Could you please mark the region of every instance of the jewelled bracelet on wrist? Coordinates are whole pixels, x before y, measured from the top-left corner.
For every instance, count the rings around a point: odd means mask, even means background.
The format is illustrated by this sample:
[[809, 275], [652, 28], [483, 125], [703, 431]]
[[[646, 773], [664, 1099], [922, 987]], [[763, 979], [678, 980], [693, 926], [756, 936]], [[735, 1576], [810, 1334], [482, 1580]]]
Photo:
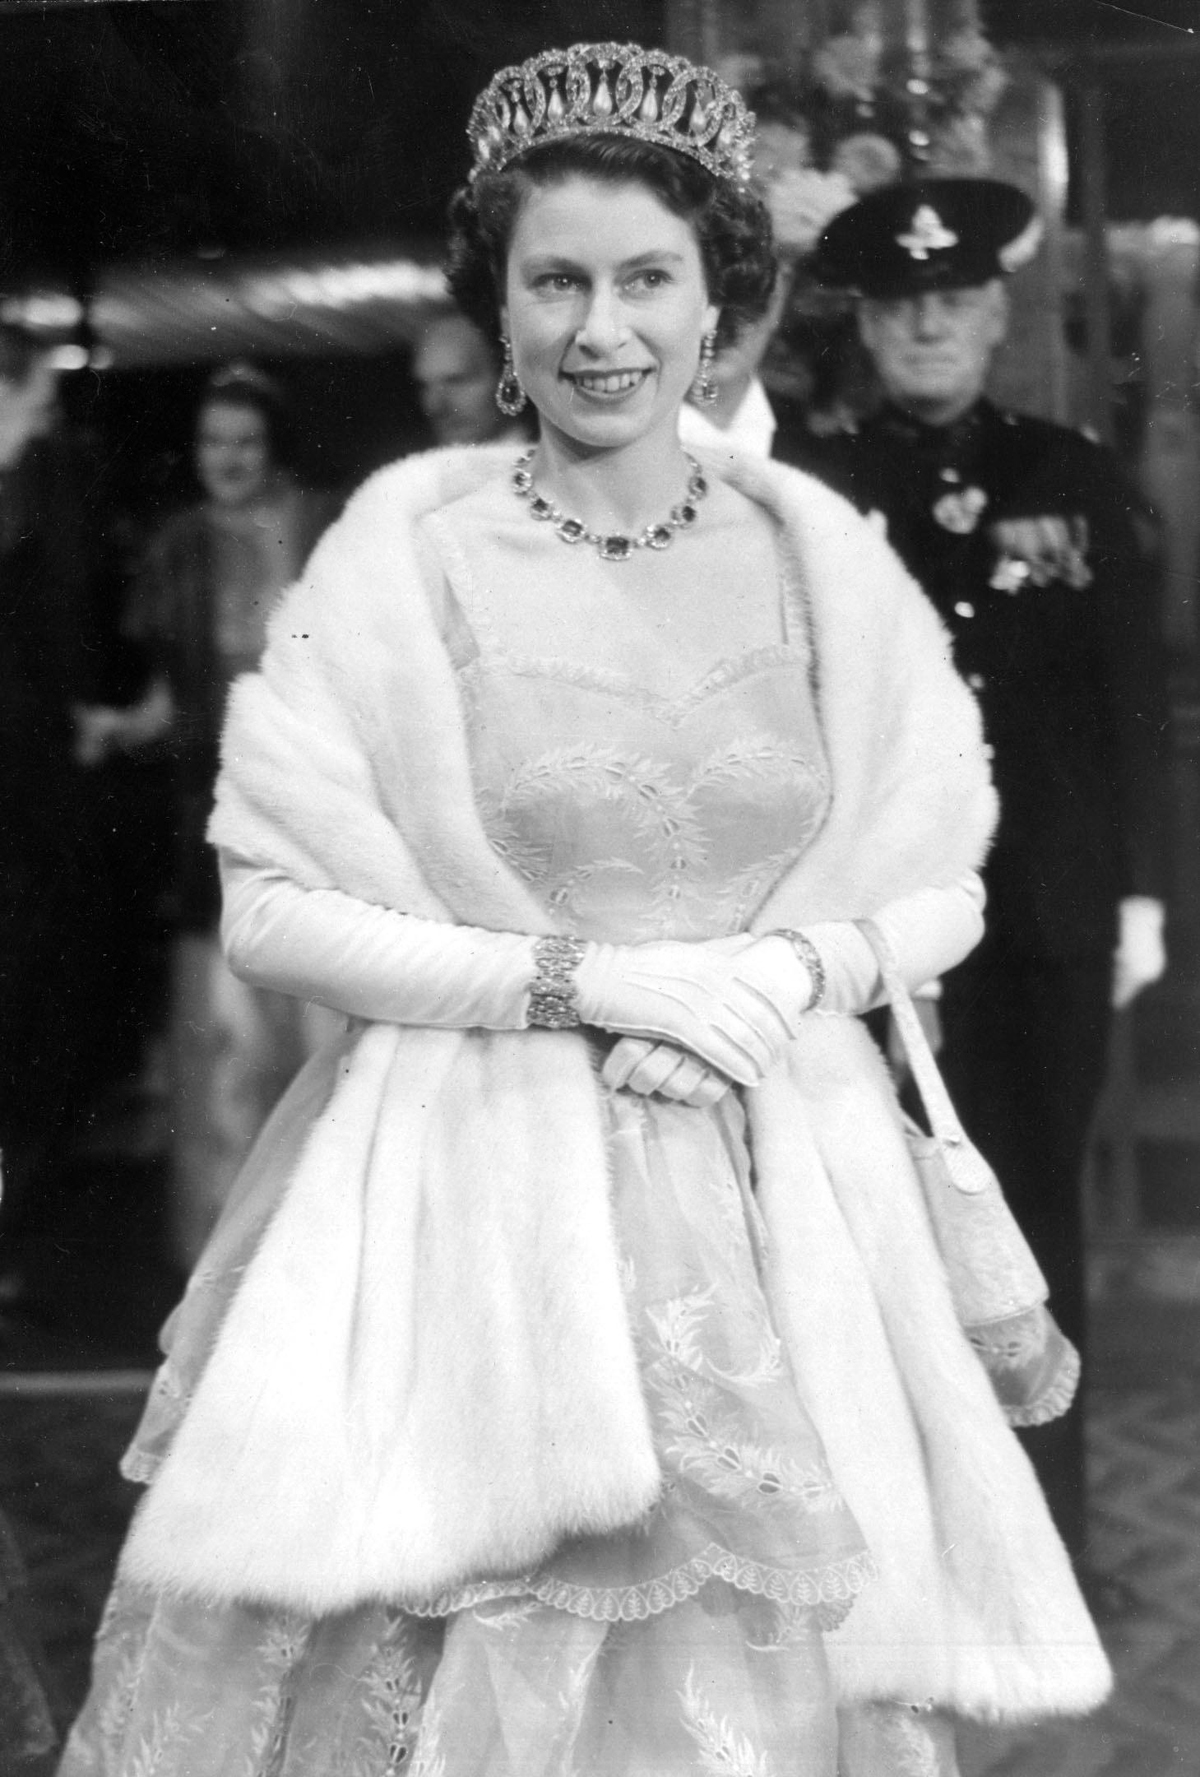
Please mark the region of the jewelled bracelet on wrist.
[[788, 928], [779, 928], [772, 934], [788, 941], [809, 975], [811, 983], [811, 994], [805, 1012], [817, 1011], [824, 999], [827, 985], [824, 965], [819, 952], [809, 937], [801, 931]]
[[574, 972], [585, 955], [583, 944], [575, 939], [559, 936], [544, 936], [536, 941], [533, 951], [537, 972], [531, 984], [527, 1019], [528, 1025], [556, 1029], [574, 1028], [581, 1023]]

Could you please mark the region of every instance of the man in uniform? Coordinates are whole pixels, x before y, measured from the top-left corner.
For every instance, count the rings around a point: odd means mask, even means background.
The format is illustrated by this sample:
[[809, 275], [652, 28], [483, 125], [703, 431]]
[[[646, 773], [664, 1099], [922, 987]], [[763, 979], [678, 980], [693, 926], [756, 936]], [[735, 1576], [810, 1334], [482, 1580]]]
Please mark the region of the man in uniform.
[[[1134, 522], [1138, 504], [1110, 451], [1072, 430], [998, 408], [982, 394], [991, 358], [1006, 330], [1005, 273], [1036, 245], [1034, 207], [1016, 187], [987, 179], [932, 179], [875, 190], [829, 223], [817, 253], [821, 277], [858, 293], [860, 332], [885, 396], [879, 412], [853, 429], [790, 454], [886, 522], [888, 538], [938, 608], [952, 638], [957, 664], [981, 702], [1003, 812], [986, 869], [988, 930], [982, 945], [942, 983], [943, 1068], [965, 1126], [994, 1166], [1050, 1283], [1052, 1308], [1068, 1336], [1084, 1345], [1085, 1290], [1081, 1182], [1089, 1130], [1103, 1081], [1112, 1012], [1162, 972], [1163, 814], [1166, 713], [1156, 640], [1156, 579]], [[1063, 1539], [1089, 1581], [1082, 1414], [1078, 1405], [1062, 1420], [1026, 1435]]]
[[137, 940], [125, 916], [132, 896], [111, 874], [112, 804], [104, 804], [93, 773], [101, 759], [90, 740], [111, 691], [117, 656], [115, 617], [123, 590], [121, 568], [94, 501], [95, 467], [58, 412], [55, 372], [34, 338], [15, 323], [0, 323], [0, 1155], [4, 1173], [0, 1221], [0, 1310], [21, 1301], [30, 1248], [55, 1233], [66, 1160], [96, 1090], [109, 1079], [122, 1001], [120, 972]]

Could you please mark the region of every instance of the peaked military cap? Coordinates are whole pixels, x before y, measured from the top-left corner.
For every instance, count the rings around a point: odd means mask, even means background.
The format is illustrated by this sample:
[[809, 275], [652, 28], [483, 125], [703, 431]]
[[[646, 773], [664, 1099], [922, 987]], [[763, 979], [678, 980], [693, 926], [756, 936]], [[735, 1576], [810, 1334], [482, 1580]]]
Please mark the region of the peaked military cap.
[[821, 236], [811, 267], [821, 281], [868, 296], [891, 297], [919, 294], [923, 290], [978, 286], [1016, 268], [1035, 252], [1041, 229], [1030, 197], [1014, 185], [992, 179], [939, 177], [879, 187], [834, 217]]

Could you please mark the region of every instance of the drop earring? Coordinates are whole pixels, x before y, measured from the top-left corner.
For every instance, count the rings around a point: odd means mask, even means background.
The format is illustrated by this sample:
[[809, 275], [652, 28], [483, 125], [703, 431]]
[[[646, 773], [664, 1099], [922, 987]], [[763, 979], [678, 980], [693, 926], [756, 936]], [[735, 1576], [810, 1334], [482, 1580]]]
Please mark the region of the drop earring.
[[496, 406], [506, 417], [515, 418], [525, 409], [527, 396], [515, 372], [511, 344], [506, 336], [500, 335], [504, 355], [501, 375], [495, 393]]
[[692, 399], [699, 406], [710, 406], [717, 398], [717, 389], [711, 373], [716, 353], [716, 332], [708, 332], [702, 336], [698, 369], [691, 390]]

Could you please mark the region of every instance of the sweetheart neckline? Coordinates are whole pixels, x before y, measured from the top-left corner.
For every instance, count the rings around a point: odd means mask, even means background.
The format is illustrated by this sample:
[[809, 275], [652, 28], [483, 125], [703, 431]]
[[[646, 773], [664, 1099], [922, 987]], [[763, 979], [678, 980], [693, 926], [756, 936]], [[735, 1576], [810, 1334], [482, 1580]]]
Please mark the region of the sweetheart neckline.
[[497, 665], [519, 676], [549, 678], [608, 693], [668, 717], [692, 709], [710, 697], [776, 665], [809, 666], [807, 651], [793, 642], [765, 643], [719, 662], [683, 691], [669, 696], [637, 683], [631, 676], [614, 669], [577, 662], [562, 657], [530, 655], [488, 648], [473, 656], [461, 670]]

